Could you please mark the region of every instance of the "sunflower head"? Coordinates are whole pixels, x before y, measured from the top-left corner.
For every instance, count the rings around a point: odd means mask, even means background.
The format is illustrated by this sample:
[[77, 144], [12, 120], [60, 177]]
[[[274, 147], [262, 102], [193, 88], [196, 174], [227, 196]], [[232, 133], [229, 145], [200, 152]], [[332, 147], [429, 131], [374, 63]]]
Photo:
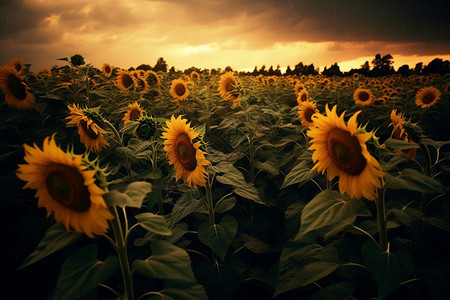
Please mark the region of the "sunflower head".
[[370, 90], [363, 88], [359, 88], [357, 89], [356, 89], [353, 95], [353, 99], [354, 99], [356, 104], [363, 105], [363, 106], [368, 105], [369, 105], [373, 102], [374, 98], [372, 93]]
[[146, 72], [146, 74], [145, 79], [149, 86], [150, 87], [155, 87], [159, 85], [160, 83], [160, 81], [158, 75], [153, 71], [150, 70]]
[[182, 101], [186, 100], [189, 94], [189, 91], [187, 87], [187, 83], [184, 80], [180, 79], [174, 79], [172, 82], [170, 89], [170, 94], [175, 100], [179, 105], [181, 101]]
[[205, 186], [207, 173], [205, 166], [211, 163], [205, 159], [205, 153], [200, 149], [201, 143], [192, 141], [200, 135], [194, 130], [190, 128], [190, 123], [180, 117], [176, 118], [172, 115], [171, 120], [166, 123], [167, 127], [163, 133], [164, 143], [164, 149], [171, 165], [174, 165], [177, 180], [182, 177], [187, 184], [195, 189], [199, 186]]
[[139, 123], [136, 129], [136, 134], [140, 139], [145, 140], [150, 140], [155, 137], [160, 127], [160, 123], [157, 119], [150, 116], [145, 115], [138, 119], [137, 122]]
[[238, 83], [235, 77], [233, 72], [226, 72], [225, 74], [221, 75], [219, 82], [218, 90], [221, 96], [224, 100], [230, 100], [234, 102], [235, 101], [240, 97], [240, 95], [238, 87]]
[[2, 67], [0, 67], [0, 88], [2, 88], [5, 95], [5, 102], [11, 107], [21, 110], [27, 110], [33, 108], [35, 103], [35, 97], [29, 92], [29, 88], [27, 84], [23, 81], [23, 77], [19, 73], [13, 66], [9, 65], [5, 65]]
[[305, 102], [309, 100], [309, 95], [307, 90], [305, 89], [304, 89], [298, 93], [297, 96], [297, 102], [300, 106], [302, 102]]
[[12, 60], [11, 58], [10, 65], [20, 74], [24, 70], [25, 66], [23, 60], [19, 58], [13, 58]]
[[107, 133], [102, 127], [105, 123], [104, 119], [99, 110], [99, 107], [93, 108], [86, 108], [82, 109], [78, 108], [74, 103], [73, 106], [68, 106], [71, 115], [66, 118], [70, 120], [67, 124], [76, 124], [78, 128], [78, 132], [80, 136], [80, 141], [84, 144], [86, 148], [93, 151], [97, 153], [101, 150], [109, 145], [104, 136]]
[[102, 67], [102, 72], [105, 76], [109, 77], [111, 76], [113, 71], [113, 67], [109, 64], [108, 63], [104, 63]]
[[[413, 142], [408, 133], [408, 132], [414, 132], [413, 130], [415, 126], [410, 121], [406, 121], [402, 113], [397, 114], [397, 110], [395, 109], [391, 112], [390, 116], [392, 123], [388, 125], [393, 127], [393, 131], [392, 129], [391, 137], [395, 139], [400, 140], [407, 142]], [[416, 155], [416, 148], [412, 148], [410, 149], [400, 150], [397, 152], [405, 155], [411, 159], [415, 159]]]
[[358, 199], [364, 197], [370, 200], [374, 200], [376, 196], [376, 188], [381, 188], [381, 179], [384, 175], [377, 160], [368, 152], [366, 142], [372, 137], [372, 133], [364, 133], [358, 132], [358, 125], [356, 119], [359, 112], [353, 115], [349, 120], [347, 124], [344, 120], [344, 112], [339, 117], [336, 112], [337, 106], [334, 106], [330, 111], [327, 104], [326, 109], [326, 115], [314, 114], [314, 127], [310, 127], [307, 135], [312, 138], [312, 145], [310, 149], [315, 150], [312, 157], [315, 164], [313, 168], [323, 173], [327, 171], [328, 180], [332, 180], [334, 177], [339, 176], [339, 189], [342, 194], [346, 193], [351, 197]]
[[85, 64], [84, 58], [83, 56], [79, 54], [76, 54], [70, 57], [70, 63], [74, 66], [80, 66]]
[[35, 189], [39, 207], [45, 207], [48, 216], [53, 213], [56, 221], [63, 223], [67, 230], [72, 230], [83, 233], [92, 238], [106, 233], [108, 229], [107, 221], [113, 219], [102, 197], [107, 191], [96, 184], [96, 179], [105, 177], [105, 174], [97, 174], [103, 171], [98, 168], [92, 168], [92, 162], [86, 163], [86, 158], [62, 150], [57, 146], [53, 136], [44, 139], [42, 151], [35, 143], [34, 147], [24, 145], [25, 151], [24, 159], [28, 164], [20, 164], [16, 173], [17, 177], [26, 182], [25, 188]]
[[296, 82], [295, 86], [294, 87], [294, 91], [297, 96], [301, 91], [303, 91], [305, 88], [304, 84], [300, 83], [302, 82]]
[[190, 78], [194, 80], [200, 80], [200, 74], [198, 72], [194, 71], [193, 70], [190, 74]]
[[415, 101], [416, 105], [422, 108], [427, 108], [432, 106], [437, 103], [441, 95], [441, 92], [437, 89], [433, 87], [429, 86], [431, 87], [425, 87], [420, 90], [417, 92]]
[[120, 89], [126, 90], [133, 89], [137, 86], [136, 80], [132, 75], [125, 71], [121, 70], [119, 70], [118, 73], [118, 75], [114, 84]]
[[301, 120], [302, 125], [309, 127], [315, 126], [314, 125], [314, 121], [312, 117], [318, 112], [316, 105], [314, 103], [307, 101], [303, 101], [305, 102], [301, 102], [301, 103], [298, 110], [299, 116]]
[[125, 114], [122, 120], [124, 121], [124, 124], [126, 124], [131, 121], [136, 121], [143, 116], [144, 112], [145, 112], [137, 102], [136, 100], [134, 103], [128, 105], [128, 109]]

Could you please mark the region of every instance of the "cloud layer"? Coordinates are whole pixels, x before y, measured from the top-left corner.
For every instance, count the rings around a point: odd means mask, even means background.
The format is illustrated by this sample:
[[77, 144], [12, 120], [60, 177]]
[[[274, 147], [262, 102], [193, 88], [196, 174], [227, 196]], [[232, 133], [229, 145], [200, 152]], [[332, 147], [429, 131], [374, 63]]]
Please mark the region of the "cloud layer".
[[330, 65], [335, 62], [348, 61], [378, 53], [409, 57], [437, 56], [448, 59], [450, 55], [450, 22], [447, 16], [450, 6], [447, 1], [435, 0], [431, 1], [345, 0], [338, 1], [328, 0], [264, 0], [228, 1], [176, 0], [154, 1], [148, 0], [94, 1], [84, 0], [70, 1], [48, 0], [9, 0], [0, 2], [0, 41], [3, 46], [0, 55], [0, 63], [5, 63], [14, 57], [20, 57], [37, 68], [57, 64], [56, 58], [81, 52], [87, 61], [99, 67], [105, 61], [123, 67], [136, 66], [142, 63], [154, 64], [161, 55], [169, 64], [181, 69], [193, 66], [206, 68], [231, 66], [236, 69], [251, 68], [257, 65], [294, 65], [300, 61], [318, 66]]

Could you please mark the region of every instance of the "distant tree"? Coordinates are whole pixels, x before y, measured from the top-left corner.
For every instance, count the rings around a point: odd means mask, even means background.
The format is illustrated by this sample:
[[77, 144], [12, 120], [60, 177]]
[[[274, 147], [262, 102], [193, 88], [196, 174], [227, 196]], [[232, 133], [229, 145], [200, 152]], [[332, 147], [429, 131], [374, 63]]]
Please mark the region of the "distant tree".
[[148, 70], [152, 70], [152, 67], [150, 65], [146, 64], [142, 64], [140, 65], [135, 69], [138, 70], [142, 70], [146, 71]]
[[266, 65], [265, 67], [265, 65], [261, 65], [263, 66], [259, 69], [258, 73], [262, 75], [267, 75]]
[[403, 65], [397, 70], [397, 74], [399, 74], [403, 76], [408, 76], [412, 74], [412, 70], [409, 67], [409, 65], [405, 65], [407, 64]]
[[414, 69], [414, 73], [418, 75], [422, 73], [423, 66], [423, 62], [418, 62], [420, 63], [417, 63]]
[[157, 61], [155, 66], [153, 67], [153, 71], [158, 72], [158, 71], [167, 72], [167, 64], [163, 57], [159, 57]]
[[371, 75], [376, 76], [382, 76], [392, 74], [395, 72], [393, 66], [392, 68], [393, 60], [392, 62], [393, 57], [389, 54], [385, 55], [382, 58], [380, 54], [376, 54], [374, 60], [372, 60], [373, 69], [370, 73]]
[[128, 70], [130, 72], [135, 70], [135, 68], [133, 67], [129, 67]]
[[194, 71], [200, 74], [202, 71], [198, 68], [193, 66], [187, 69], [185, 69], [183, 73], [187, 75], [189, 75]]
[[269, 73], [267, 74], [271, 76], [274, 75], [274, 73], [273, 66], [271, 65], [267, 73]]
[[283, 75], [282, 74], [281, 71], [280, 67], [281, 68], [279, 64], [278, 63], [276, 70], [274, 71], [274, 75], [279, 76]]
[[328, 76], [342, 76], [342, 72], [341, 72], [339, 67], [337, 63], [335, 62], [329, 69], [327, 69], [326, 65], [323, 71], [322, 74]]
[[292, 75], [293, 73], [293, 72], [290, 66], [288, 65], [284, 74], [287, 75]]
[[214, 68], [212, 68], [211, 71], [211, 75], [216, 75], [221, 72], [219, 71]]
[[259, 73], [258, 72], [257, 67], [256, 65], [252, 73], [253, 76], [257, 76]]
[[428, 64], [428, 65], [423, 68], [422, 73], [425, 74], [432, 74], [430, 73], [439, 74], [445, 74], [450, 72], [450, 64], [448, 60], [444, 61], [442, 59], [436, 58], [435, 59]]
[[170, 74], [174, 74], [176, 72], [174, 66], [172, 66], [169, 71]]
[[227, 66], [224, 71], [225, 72], [231, 72], [234, 70], [229, 66]]

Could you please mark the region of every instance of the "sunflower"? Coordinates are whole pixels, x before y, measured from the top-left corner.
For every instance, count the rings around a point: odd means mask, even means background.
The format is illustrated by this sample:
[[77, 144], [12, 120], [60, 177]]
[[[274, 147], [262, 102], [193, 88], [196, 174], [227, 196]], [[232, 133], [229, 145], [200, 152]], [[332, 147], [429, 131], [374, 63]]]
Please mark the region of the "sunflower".
[[301, 103], [309, 100], [309, 95], [307, 90], [305, 89], [302, 90], [302, 91], [298, 93], [297, 100], [298, 104], [301, 105]]
[[233, 72], [226, 72], [225, 74], [221, 75], [218, 85], [218, 90], [221, 96], [224, 100], [228, 100], [233, 101], [233, 106], [232, 104], [231, 108], [235, 108], [236, 106], [241, 105], [236, 100], [240, 98], [240, 94], [237, 90], [238, 84], [235, 77]]
[[136, 100], [134, 103], [128, 105], [128, 109], [123, 118], [124, 124], [126, 124], [131, 121], [136, 121], [143, 115], [144, 111], [137, 102]]
[[355, 113], [346, 124], [344, 120], [344, 113], [339, 117], [336, 112], [337, 105], [330, 110], [326, 104], [326, 115], [315, 114], [313, 119], [315, 127], [311, 127], [307, 134], [312, 140], [312, 145], [309, 149], [315, 150], [312, 157], [315, 165], [312, 169], [323, 173], [327, 170], [328, 179], [332, 180], [335, 176], [339, 176], [339, 188], [341, 195], [345, 192], [351, 197], [358, 199], [364, 197], [370, 200], [374, 200], [376, 196], [375, 188], [381, 188], [381, 179], [384, 175], [377, 160], [368, 152], [366, 142], [372, 137], [372, 133], [359, 133], [356, 119], [359, 112]]
[[301, 91], [302, 91], [306, 88], [305, 87], [302, 83], [298, 82], [297, 82], [294, 87], [294, 91], [297, 96]]
[[190, 74], [190, 78], [194, 80], [200, 80], [200, 74], [198, 72], [194, 71], [193, 70]]
[[372, 92], [370, 90], [363, 88], [360, 88], [356, 89], [353, 95], [353, 99], [354, 99], [356, 104], [363, 105], [363, 106], [368, 105], [370, 105], [374, 99]]
[[5, 95], [5, 102], [10, 106], [20, 110], [26, 110], [30, 109], [34, 106], [35, 102], [35, 97], [29, 92], [29, 88], [23, 80], [23, 77], [19, 73], [13, 66], [9, 65], [5, 65], [2, 67], [0, 67], [0, 88], [2, 88]]
[[101, 122], [101, 117], [97, 109], [79, 109], [74, 103], [73, 106], [68, 106], [70, 111], [71, 115], [65, 118], [71, 120], [66, 124], [76, 124], [78, 128], [78, 132], [80, 136], [80, 141], [84, 144], [86, 148], [93, 151], [97, 153], [103, 148], [109, 146], [109, 144], [104, 137], [103, 134], [108, 133], [97, 124]]
[[160, 83], [160, 81], [158, 75], [153, 71], [150, 70], [146, 72], [146, 74], [145, 79], [149, 86], [151, 87], [155, 87], [159, 85]]
[[107, 221], [113, 218], [104, 202], [103, 195], [107, 192], [95, 183], [97, 173], [103, 170], [90, 170], [88, 166], [83, 160], [83, 156], [65, 152], [57, 146], [53, 136], [44, 139], [42, 151], [35, 143], [34, 147], [24, 145], [25, 151], [24, 159], [28, 164], [20, 164], [16, 173], [17, 177], [27, 182], [24, 187], [35, 189], [39, 207], [45, 207], [48, 216], [53, 213], [56, 221], [63, 223], [67, 230], [74, 230], [80, 233], [84, 233], [89, 237], [94, 238], [94, 235], [101, 235], [107, 232], [108, 228]]
[[165, 145], [164, 149], [171, 165], [173, 164], [176, 174], [176, 179], [183, 177], [184, 182], [195, 189], [199, 186], [205, 186], [206, 182], [207, 170], [203, 167], [211, 163], [205, 159], [205, 153], [199, 149], [201, 143], [192, 141], [199, 136], [197, 132], [190, 128], [190, 123], [180, 117], [176, 118], [172, 115], [171, 120], [166, 122], [167, 127], [162, 134], [165, 139], [164, 144]]
[[[391, 137], [395, 139], [400, 140], [407, 142], [413, 142], [408, 136], [408, 135], [404, 128], [405, 120], [405, 119], [402, 113], [397, 114], [397, 110], [395, 109], [393, 110], [392, 110], [390, 115], [391, 121], [392, 123], [388, 125], [390, 126], [388, 127], [393, 126], [393, 130], [391, 134]], [[399, 150], [398, 152], [399, 154], [403, 154], [409, 158], [411, 159], [415, 159], [416, 157], [416, 148], [410, 148], [412, 149]]]
[[104, 63], [102, 67], [102, 72], [105, 76], [110, 77], [112, 75], [113, 69], [111, 65], [107, 63]]
[[314, 121], [312, 118], [313, 115], [318, 112], [316, 105], [313, 103], [308, 101], [304, 101], [299, 104], [300, 105], [298, 110], [299, 116], [301, 120], [302, 125], [309, 127], [315, 126], [314, 125]]
[[122, 70], [118, 70], [118, 75], [115, 84], [118, 88], [123, 89], [133, 89], [136, 85], [136, 81], [134, 77], [132, 76], [127, 72]]
[[354, 81], [358, 81], [360, 78], [360, 74], [358, 73], [353, 73], [353, 75], [352, 76]]
[[182, 101], [186, 100], [189, 94], [189, 90], [187, 89], [187, 85], [185, 81], [181, 79], [174, 79], [171, 84], [170, 93], [177, 103], [179, 105], [181, 100]]
[[15, 59], [11, 59], [10, 64], [19, 74], [22, 73], [23, 70], [25, 66], [23, 60], [19, 58], [13, 58]]
[[415, 101], [416, 105], [422, 108], [425, 108], [430, 107], [435, 104], [436, 104], [441, 95], [441, 92], [437, 89], [433, 87], [429, 86], [431, 87], [425, 87], [420, 90], [417, 92]]
[[53, 75], [51, 70], [47, 68], [43, 68], [37, 73], [39, 74], [48, 76], [52, 76]]

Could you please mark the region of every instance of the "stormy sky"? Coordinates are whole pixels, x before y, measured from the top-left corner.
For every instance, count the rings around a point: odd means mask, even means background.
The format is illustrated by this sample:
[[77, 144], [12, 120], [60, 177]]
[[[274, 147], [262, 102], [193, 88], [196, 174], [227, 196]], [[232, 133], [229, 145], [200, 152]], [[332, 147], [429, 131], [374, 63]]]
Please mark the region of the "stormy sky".
[[367, 60], [371, 61], [376, 54], [392, 54], [396, 68], [405, 63], [413, 67], [418, 62], [428, 63], [434, 58], [450, 59], [450, 0], [411, 0], [407, 1], [383, 0], [243, 0], [214, 1], [198, 0], [94, 0], [0, 0], [0, 45], [0, 64], [8, 63], [12, 58], [18, 57], [32, 65], [31, 70], [65, 64], [55, 59], [79, 53], [85, 57], [85, 61], [99, 68], [105, 61], [117, 67], [126, 68], [144, 63], [154, 65], [159, 57], [163, 57], [169, 65], [181, 70], [193, 66], [204, 68], [222, 68], [229, 66], [236, 70], [252, 69], [256, 66], [293, 66], [301, 61], [322, 68], [337, 62], [343, 71], [353, 67], [357, 68]]

